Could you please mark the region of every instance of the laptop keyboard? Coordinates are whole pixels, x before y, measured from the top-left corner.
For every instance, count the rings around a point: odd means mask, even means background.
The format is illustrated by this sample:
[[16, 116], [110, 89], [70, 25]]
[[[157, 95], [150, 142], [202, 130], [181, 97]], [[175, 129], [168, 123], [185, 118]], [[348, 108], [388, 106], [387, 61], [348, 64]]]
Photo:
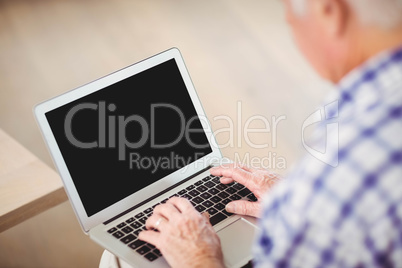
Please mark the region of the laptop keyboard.
[[[237, 183], [233, 183], [225, 185], [220, 183], [220, 178], [215, 176], [210, 175], [179, 191], [170, 197], [178, 196], [186, 198], [190, 201], [197, 211], [201, 213], [207, 211], [210, 216], [210, 221], [213, 226], [232, 215], [232, 213], [227, 212], [225, 209], [226, 204], [234, 200], [245, 199], [252, 201], [257, 201], [257, 198], [246, 188], [242, 185]], [[147, 219], [153, 213], [153, 208], [161, 203], [158, 203], [154, 205], [118, 224], [114, 227], [106, 231], [123, 243], [143, 256], [151, 262], [162, 256], [161, 252], [154, 246], [138, 239], [138, 234], [145, 229], [145, 223]], [[169, 199], [165, 199], [160, 202], [164, 203]]]

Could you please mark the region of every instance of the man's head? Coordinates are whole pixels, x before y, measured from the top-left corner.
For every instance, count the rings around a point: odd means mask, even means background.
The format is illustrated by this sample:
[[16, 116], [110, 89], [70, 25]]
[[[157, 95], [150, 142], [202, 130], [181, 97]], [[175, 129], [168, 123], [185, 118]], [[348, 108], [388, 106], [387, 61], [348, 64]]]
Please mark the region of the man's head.
[[351, 70], [372, 56], [386, 49], [392, 48], [402, 44], [402, 0], [285, 0], [287, 19], [292, 29], [296, 41], [302, 52], [321, 76], [336, 83]]

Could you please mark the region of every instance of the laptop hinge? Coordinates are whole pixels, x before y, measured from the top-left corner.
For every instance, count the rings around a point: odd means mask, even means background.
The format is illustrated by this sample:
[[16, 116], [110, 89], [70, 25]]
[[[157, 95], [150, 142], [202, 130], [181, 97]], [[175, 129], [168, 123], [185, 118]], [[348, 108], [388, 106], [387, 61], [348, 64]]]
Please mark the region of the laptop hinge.
[[145, 200], [134, 206], [119, 214], [104, 222], [102, 223], [105, 225], [106, 225], [115, 220], [134, 210], [139, 207], [145, 204], [162, 195], [174, 188], [175, 188], [184, 183], [188, 181], [198, 175], [204, 172], [212, 167], [212, 165], [209, 166], [199, 171], [183, 180], [175, 184], [156, 194]]

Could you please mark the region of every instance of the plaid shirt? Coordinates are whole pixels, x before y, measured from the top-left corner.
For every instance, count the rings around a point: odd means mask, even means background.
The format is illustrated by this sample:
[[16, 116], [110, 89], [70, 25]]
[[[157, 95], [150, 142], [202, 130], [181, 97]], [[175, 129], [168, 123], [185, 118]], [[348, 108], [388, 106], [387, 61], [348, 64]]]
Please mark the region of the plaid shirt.
[[[324, 141], [326, 151], [324, 156], [307, 154], [291, 173], [267, 194], [260, 223], [261, 229], [257, 235], [254, 251], [255, 267], [402, 267], [402, 47], [396, 50], [381, 53], [347, 75], [338, 85], [336, 101], [326, 106], [323, 112], [328, 120], [324, 120], [318, 125], [315, 140], [317, 146], [319, 141]], [[336, 128], [327, 128], [334, 123]]]

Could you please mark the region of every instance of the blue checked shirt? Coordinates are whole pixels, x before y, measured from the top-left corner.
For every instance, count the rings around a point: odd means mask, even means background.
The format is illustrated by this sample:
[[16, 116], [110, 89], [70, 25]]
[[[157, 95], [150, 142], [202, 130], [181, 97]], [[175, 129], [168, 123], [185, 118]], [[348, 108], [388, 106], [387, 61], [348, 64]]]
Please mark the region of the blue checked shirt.
[[272, 189], [266, 196], [258, 234], [254, 248], [255, 267], [402, 267], [402, 47], [395, 50], [381, 53], [347, 75], [338, 85], [336, 100], [325, 106], [321, 114], [325, 120], [318, 124], [315, 138], [309, 152], [315, 145], [322, 149], [320, 153], [307, 154], [289, 175]]

